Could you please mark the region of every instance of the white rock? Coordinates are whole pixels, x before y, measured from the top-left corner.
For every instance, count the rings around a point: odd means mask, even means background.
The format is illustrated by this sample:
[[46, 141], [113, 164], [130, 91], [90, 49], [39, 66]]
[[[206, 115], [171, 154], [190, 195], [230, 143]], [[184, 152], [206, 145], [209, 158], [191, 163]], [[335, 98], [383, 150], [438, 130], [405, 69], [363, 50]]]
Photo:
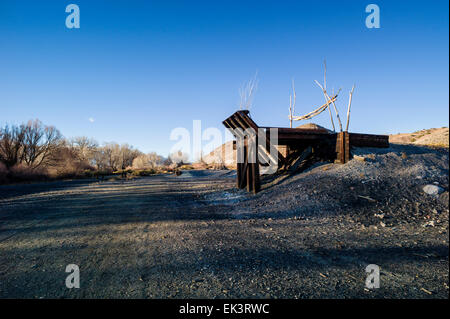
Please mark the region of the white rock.
[[428, 221], [430, 222], [426, 222], [426, 223], [421, 226], [423, 227], [433, 227], [435, 226], [435, 222], [433, 221]]
[[428, 194], [431, 195], [436, 196], [443, 192], [445, 190], [441, 187], [436, 185], [428, 184], [423, 187], [423, 191]]

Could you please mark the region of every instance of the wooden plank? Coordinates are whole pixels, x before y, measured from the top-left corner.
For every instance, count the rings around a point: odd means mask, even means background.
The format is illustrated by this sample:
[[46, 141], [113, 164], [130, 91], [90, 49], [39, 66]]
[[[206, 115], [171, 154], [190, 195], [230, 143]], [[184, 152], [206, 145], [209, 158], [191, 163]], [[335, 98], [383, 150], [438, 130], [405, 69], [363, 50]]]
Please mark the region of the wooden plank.
[[225, 127], [229, 129], [232, 128], [228, 122], [228, 119], [227, 119], [222, 122]]
[[336, 153], [336, 157], [335, 162], [338, 163], [342, 163], [343, 161], [343, 142], [342, 135], [341, 133], [337, 133], [336, 140], [336, 147], [335, 149]]
[[336, 143], [336, 162], [343, 164], [347, 163], [350, 159], [350, 152], [349, 133], [347, 132], [340, 132], [337, 134]]
[[258, 140], [258, 136], [255, 136], [255, 149], [252, 151], [254, 151], [256, 156], [256, 160], [255, 163], [252, 164], [252, 189], [255, 194], [260, 191], [260, 185], [259, 166], [259, 162], [258, 158], [259, 152]]
[[[323, 135], [332, 135], [336, 133], [331, 133], [325, 130], [317, 129], [312, 129], [294, 128], [277, 128], [280, 135], [281, 134], [304, 134]], [[266, 128], [269, 129], [271, 128]]]
[[347, 132], [343, 132], [344, 134], [344, 152], [345, 154], [344, 159], [344, 163], [345, 163], [349, 162], [350, 158], [350, 150], [349, 133]]
[[285, 163], [286, 159], [270, 141], [270, 131], [266, 131], [265, 137], [263, 135], [263, 138], [265, 138], [265, 142], [264, 144], [266, 152], [270, 154], [271, 150], [273, 150], [273, 153], [276, 153], [278, 158], [278, 166], [282, 165]]
[[247, 177], [248, 163], [247, 148], [244, 143], [244, 163], [242, 164], [241, 179], [240, 188], [242, 189], [246, 187], [248, 182]]
[[231, 117], [227, 119], [228, 123], [231, 125], [233, 130], [231, 131], [233, 135], [237, 138], [242, 138], [244, 135], [244, 133], [240, 133], [238, 129], [239, 128], [241, 128], [239, 124], [236, 122], [234, 118]]
[[257, 163], [256, 162], [253, 166], [253, 173], [252, 171], [253, 179], [253, 192], [256, 193], [260, 191], [260, 183], [259, 168], [259, 164]]
[[247, 111], [239, 111], [235, 113], [237, 117], [241, 119], [249, 126], [246, 127], [250, 127], [252, 128], [257, 132], [259, 127], [258, 126], [248, 115], [249, 112]]
[[253, 178], [253, 174], [252, 176], [253, 170], [253, 165], [255, 165], [255, 163], [248, 163], [247, 166], [247, 171], [246, 169], [247, 175], [247, 191], [250, 192], [253, 190], [253, 182], [254, 184]]
[[237, 112], [232, 115], [231, 119], [237, 123], [238, 123], [238, 127], [242, 128], [244, 131], [248, 128], [251, 127], [243, 120], [242, 116], [241, 118]]
[[[285, 142], [294, 141], [303, 141], [301, 140], [308, 141], [315, 141], [324, 140], [328, 138], [332, 138], [332, 134], [307, 134], [295, 132], [291, 133], [284, 133], [278, 134], [278, 140], [281, 141], [287, 141]], [[281, 144], [279, 145], [283, 145], [285, 144]]]
[[242, 188], [240, 186], [242, 182], [242, 163], [237, 163], [236, 171], [237, 171], [236, 187], [238, 188]]
[[288, 170], [291, 172], [293, 172], [297, 171], [297, 170], [304, 160], [306, 160], [311, 154], [312, 156], [312, 148], [310, 145], [308, 148], [303, 151], [300, 155], [293, 163], [289, 168]]
[[349, 133], [349, 142], [351, 146], [360, 147], [368, 147], [385, 148], [389, 147], [389, 137], [386, 135], [377, 135], [367, 134], [353, 133]]

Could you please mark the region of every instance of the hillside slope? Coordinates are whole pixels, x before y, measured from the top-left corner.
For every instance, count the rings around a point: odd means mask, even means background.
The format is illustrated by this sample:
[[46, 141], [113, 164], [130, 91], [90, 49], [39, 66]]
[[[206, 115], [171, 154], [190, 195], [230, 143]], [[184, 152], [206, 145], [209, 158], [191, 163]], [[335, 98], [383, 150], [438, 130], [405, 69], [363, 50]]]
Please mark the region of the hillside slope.
[[449, 128], [445, 127], [440, 128], [436, 128], [426, 129], [411, 133], [401, 133], [389, 136], [390, 143], [403, 144], [410, 144], [432, 146], [449, 147]]

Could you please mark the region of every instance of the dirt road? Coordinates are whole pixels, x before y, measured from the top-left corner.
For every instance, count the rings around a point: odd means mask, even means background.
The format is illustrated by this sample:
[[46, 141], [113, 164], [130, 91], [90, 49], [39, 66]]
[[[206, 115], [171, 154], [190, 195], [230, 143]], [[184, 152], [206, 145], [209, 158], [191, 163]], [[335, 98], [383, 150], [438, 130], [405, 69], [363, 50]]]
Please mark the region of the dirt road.
[[[333, 214], [257, 214], [258, 210], [277, 204], [258, 200], [242, 191], [235, 191], [233, 172], [209, 171], [177, 176], [156, 176], [124, 181], [72, 181], [4, 186], [0, 186], [0, 298], [311, 298], [448, 298], [448, 210], [446, 224], [434, 227], [424, 227], [417, 223], [407, 223], [393, 227], [366, 227], [349, 215]], [[381, 288], [372, 290], [365, 289], [366, 269], [367, 264], [377, 264], [381, 270]], [[76, 264], [80, 267], [81, 288], [68, 289], [65, 285], [67, 264]], [[261, 199], [268, 190], [258, 195]]]

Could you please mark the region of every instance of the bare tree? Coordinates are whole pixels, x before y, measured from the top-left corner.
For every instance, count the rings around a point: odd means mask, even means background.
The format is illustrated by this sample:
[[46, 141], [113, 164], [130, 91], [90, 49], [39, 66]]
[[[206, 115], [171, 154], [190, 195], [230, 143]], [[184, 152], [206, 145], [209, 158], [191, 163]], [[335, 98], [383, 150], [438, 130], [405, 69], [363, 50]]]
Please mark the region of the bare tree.
[[20, 162], [23, 155], [23, 151], [25, 134], [25, 129], [24, 125], [18, 126], [7, 126], [0, 128], [0, 160], [8, 169]]
[[94, 151], [93, 155], [93, 159], [94, 163], [98, 170], [107, 170], [108, 168], [108, 157], [103, 147], [99, 147]]
[[120, 153], [121, 167], [131, 167], [135, 158], [143, 154], [138, 150], [134, 149], [133, 146], [131, 146], [127, 144], [122, 144], [120, 147], [119, 151]]
[[92, 162], [94, 153], [98, 147], [98, 142], [93, 139], [83, 136], [80, 137], [76, 137], [71, 139], [69, 143], [70, 143], [71, 148], [75, 150], [74, 151], [76, 155], [81, 161], [85, 161], [89, 163], [90, 165]]
[[52, 159], [53, 154], [61, 144], [62, 140], [62, 135], [54, 126], [44, 126], [41, 121], [37, 120], [32, 121], [30, 120], [25, 127], [24, 141], [23, 160], [30, 168], [36, 168], [44, 164], [50, 164]]
[[138, 169], [153, 169], [164, 164], [164, 158], [156, 153], [157, 152], [153, 152], [146, 154], [142, 154], [133, 159], [132, 167]]
[[133, 165], [133, 160], [137, 157], [142, 154], [140, 151], [127, 144], [120, 145], [114, 142], [109, 143], [105, 143], [102, 147], [98, 148], [94, 155], [94, 159], [95, 163], [99, 169], [108, 169], [113, 171], [117, 171], [123, 167], [129, 167]]

